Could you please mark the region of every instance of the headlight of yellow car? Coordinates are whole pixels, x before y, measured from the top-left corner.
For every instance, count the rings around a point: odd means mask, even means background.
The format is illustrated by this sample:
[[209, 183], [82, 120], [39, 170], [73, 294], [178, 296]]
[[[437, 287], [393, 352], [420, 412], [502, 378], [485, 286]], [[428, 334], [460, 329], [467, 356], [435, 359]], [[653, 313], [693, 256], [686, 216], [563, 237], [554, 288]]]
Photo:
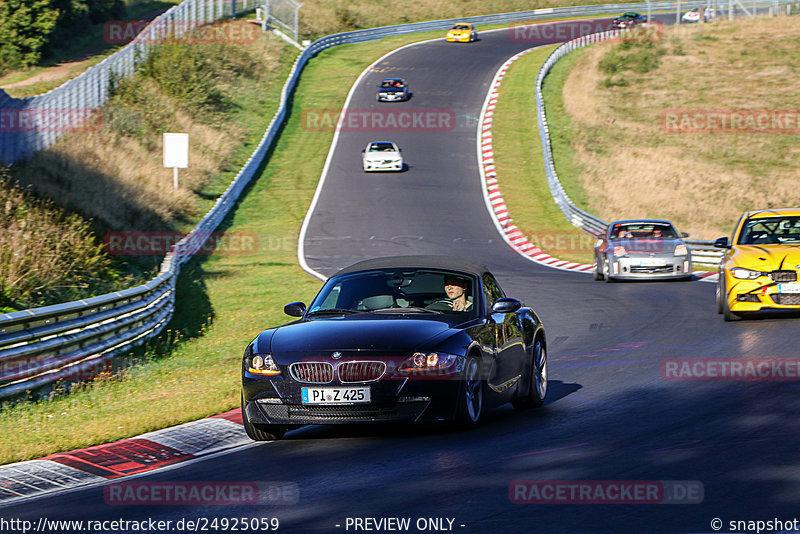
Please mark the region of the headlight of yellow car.
[[676, 246], [674, 253], [675, 256], [681, 256], [686, 255], [688, 254], [688, 250], [686, 246], [682, 244], [680, 244]]
[[765, 275], [765, 273], [758, 271], [737, 267], [735, 267], [730, 270], [731, 275], [736, 279], [749, 280], [756, 279], [760, 277]]

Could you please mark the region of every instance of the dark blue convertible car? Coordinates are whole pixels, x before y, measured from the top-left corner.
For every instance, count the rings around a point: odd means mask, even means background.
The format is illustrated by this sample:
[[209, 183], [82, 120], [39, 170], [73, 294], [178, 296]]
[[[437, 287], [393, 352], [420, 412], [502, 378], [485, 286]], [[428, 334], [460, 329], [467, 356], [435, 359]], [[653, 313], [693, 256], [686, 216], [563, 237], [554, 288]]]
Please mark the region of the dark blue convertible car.
[[242, 364], [242, 414], [246, 432], [253, 440], [277, 440], [290, 428], [307, 424], [452, 421], [465, 428], [477, 425], [484, 410], [510, 401], [518, 409], [542, 406], [547, 390], [546, 334], [537, 315], [518, 300], [506, 296], [489, 270], [478, 262], [443, 256], [402, 256], [363, 261], [342, 270], [329, 279], [309, 305], [294, 301], [283, 309], [297, 321], [263, 331], [246, 348]]

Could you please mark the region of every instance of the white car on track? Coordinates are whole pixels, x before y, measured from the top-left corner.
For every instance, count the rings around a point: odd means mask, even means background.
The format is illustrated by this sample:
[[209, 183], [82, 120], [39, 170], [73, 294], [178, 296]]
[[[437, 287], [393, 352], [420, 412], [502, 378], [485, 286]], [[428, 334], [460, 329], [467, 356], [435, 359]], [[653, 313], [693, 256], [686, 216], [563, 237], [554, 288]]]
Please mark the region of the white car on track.
[[[699, 22], [700, 17], [699, 8], [695, 8], [685, 13], [682, 17], [682, 21], [685, 22], [694, 23]], [[715, 20], [716, 16], [715, 10], [707, 7], [704, 11], [704, 22], [710, 22]]]
[[362, 152], [362, 164], [364, 172], [381, 171], [403, 171], [403, 159], [401, 155], [401, 150], [394, 142], [386, 141], [373, 141], [368, 143], [366, 147]]

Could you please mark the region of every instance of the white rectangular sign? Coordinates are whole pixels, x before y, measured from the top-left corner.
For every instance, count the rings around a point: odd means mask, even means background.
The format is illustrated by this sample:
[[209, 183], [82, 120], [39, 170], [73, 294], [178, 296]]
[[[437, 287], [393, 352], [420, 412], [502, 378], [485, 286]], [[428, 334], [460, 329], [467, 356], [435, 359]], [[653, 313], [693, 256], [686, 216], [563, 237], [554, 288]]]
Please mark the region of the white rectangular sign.
[[164, 167], [169, 168], [188, 168], [188, 157], [189, 141], [188, 134], [184, 133], [163, 133], [164, 145]]

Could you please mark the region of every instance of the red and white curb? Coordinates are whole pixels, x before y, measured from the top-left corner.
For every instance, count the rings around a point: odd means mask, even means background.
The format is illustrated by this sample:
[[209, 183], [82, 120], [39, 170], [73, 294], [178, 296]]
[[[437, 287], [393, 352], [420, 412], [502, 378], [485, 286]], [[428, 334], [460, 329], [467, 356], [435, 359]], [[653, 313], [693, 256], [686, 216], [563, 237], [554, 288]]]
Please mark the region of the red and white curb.
[[44, 458], [0, 466], [0, 506], [21, 500], [89, 485], [101, 483], [162, 468], [169, 465], [203, 457], [239, 446], [253, 443], [246, 435], [242, 425], [241, 410], [237, 408], [225, 413], [111, 443], [51, 455]]
[[[502, 81], [511, 65], [523, 56], [540, 47], [535, 47], [525, 50], [509, 58], [497, 71], [491, 84], [478, 121], [478, 154], [480, 175], [485, 185], [484, 196], [487, 207], [499, 232], [510, 246], [525, 258], [542, 265], [561, 270], [588, 273], [594, 273], [594, 265], [571, 262], [551, 256], [533, 244], [513, 222], [500, 190], [494, 157], [492, 133], [493, 119], [499, 96], [499, 91]], [[701, 271], [693, 273], [699, 281], [716, 282], [718, 277], [716, 271]]]
[[551, 256], [533, 244], [513, 222], [500, 190], [495, 165], [492, 136], [493, 119], [502, 81], [509, 67], [521, 57], [540, 47], [533, 47], [511, 57], [498, 69], [491, 84], [478, 121], [478, 146], [479, 170], [485, 186], [484, 193], [486, 204], [498, 230], [508, 244], [525, 258], [545, 266], [561, 270], [590, 273], [594, 271], [594, 265], [571, 262]]

